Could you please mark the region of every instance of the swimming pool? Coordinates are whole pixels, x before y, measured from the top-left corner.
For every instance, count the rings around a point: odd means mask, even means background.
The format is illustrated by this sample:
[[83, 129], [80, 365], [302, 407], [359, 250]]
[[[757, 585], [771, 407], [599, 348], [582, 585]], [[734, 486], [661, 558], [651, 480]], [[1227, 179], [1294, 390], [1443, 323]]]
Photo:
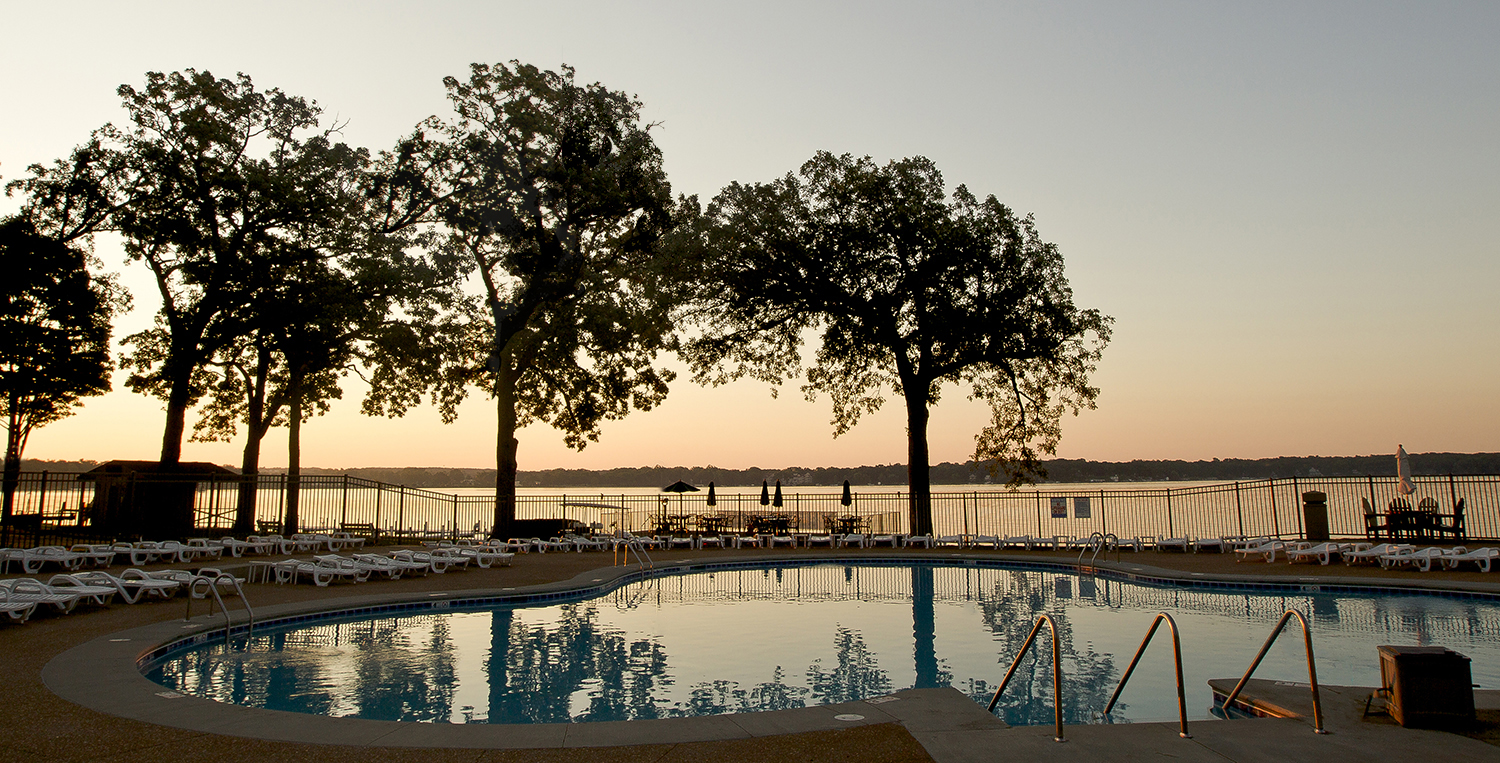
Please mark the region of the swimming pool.
[[[355, 619], [329, 617], [258, 631], [230, 647], [207, 643], [166, 652], [143, 668], [148, 677], [172, 690], [232, 704], [334, 716], [428, 722], [544, 723], [657, 718], [780, 709], [877, 697], [900, 689], [951, 686], [985, 703], [1038, 614], [1052, 614], [1063, 635], [1065, 717], [1069, 723], [1095, 722], [1156, 611], [1170, 611], [1181, 629], [1190, 718], [1207, 718], [1211, 699], [1206, 679], [1239, 676], [1285, 608], [1300, 608], [1312, 618], [1320, 682], [1374, 686], [1379, 676], [1374, 646], [1387, 643], [1444, 645], [1470, 656], [1476, 684], [1500, 686], [1500, 603], [1488, 599], [1300, 590], [1240, 590], [1151, 585], [1047, 569], [903, 562], [842, 563], [768, 567], [730, 566], [627, 583], [595, 598], [539, 605], [409, 611]], [[1115, 721], [1170, 720], [1176, 716], [1169, 643], [1163, 632], [1143, 659], [1113, 715]], [[1001, 717], [1014, 725], [1051, 723], [1051, 664], [1029, 658], [1001, 701]], [[1259, 678], [1306, 681], [1300, 638], [1283, 638], [1257, 672]]]

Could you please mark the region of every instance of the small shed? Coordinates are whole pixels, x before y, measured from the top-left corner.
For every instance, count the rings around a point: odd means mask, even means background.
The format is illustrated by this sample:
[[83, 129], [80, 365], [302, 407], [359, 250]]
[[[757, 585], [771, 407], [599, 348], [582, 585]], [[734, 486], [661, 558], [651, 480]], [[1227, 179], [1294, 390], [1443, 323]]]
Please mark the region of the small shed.
[[222, 466], [205, 462], [182, 462], [165, 468], [156, 461], [112, 460], [78, 476], [79, 481], [95, 482], [94, 499], [85, 513], [91, 526], [122, 537], [140, 537], [155, 540], [180, 539], [192, 535], [194, 500], [200, 483], [234, 481], [240, 475]]

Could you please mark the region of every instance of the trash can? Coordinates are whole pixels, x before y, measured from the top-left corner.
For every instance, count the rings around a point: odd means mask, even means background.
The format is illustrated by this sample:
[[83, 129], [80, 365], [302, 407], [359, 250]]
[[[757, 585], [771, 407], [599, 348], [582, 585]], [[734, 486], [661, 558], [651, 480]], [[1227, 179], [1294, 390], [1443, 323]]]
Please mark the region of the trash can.
[[1330, 538], [1328, 521], [1327, 500], [1327, 495], [1320, 491], [1310, 491], [1302, 494], [1303, 502], [1304, 532], [1305, 540], [1311, 542], [1326, 542]]
[[1387, 705], [1390, 716], [1404, 727], [1427, 728], [1451, 728], [1472, 725], [1476, 719], [1469, 657], [1443, 647], [1427, 647], [1382, 645], [1377, 647], [1380, 658], [1382, 687], [1388, 692]]

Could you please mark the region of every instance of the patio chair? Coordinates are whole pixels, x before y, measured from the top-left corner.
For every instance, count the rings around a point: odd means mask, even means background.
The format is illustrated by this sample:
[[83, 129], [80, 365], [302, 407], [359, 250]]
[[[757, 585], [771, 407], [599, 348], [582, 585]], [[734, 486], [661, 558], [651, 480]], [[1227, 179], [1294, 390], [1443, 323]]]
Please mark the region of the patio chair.
[[939, 536], [933, 539], [933, 543], [934, 547], [953, 547], [962, 548], [965, 544], [965, 540], [963, 536], [959, 535], [946, 535], [944, 536]]
[[[1465, 515], [1465, 498], [1459, 498], [1454, 507], [1454, 512], [1450, 515], [1437, 514], [1438, 523], [1434, 529], [1438, 536], [1451, 535], [1456, 542], [1464, 542], [1466, 538]], [[1441, 521], [1445, 519], [1452, 519], [1451, 523]]]
[[1450, 569], [1457, 569], [1461, 563], [1471, 562], [1476, 563], [1480, 572], [1491, 572], [1492, 564], [1496, 559], [1500, 559], [1500, 550], [1492, 547], [1483, 547], [1470, 551], [1444, 556], [1441, 560], [1444, 567]]
[[207, 591], [196, 591], [191, 589], [194, 580], [200, 578], [207, 578], [213, 581], [215, 585], [225, 591], [233, 590], [236, 586], [244, 583], [246, 578], [231, 576], [215, 568], [204, 567], [199, 569], [196, 573], [188, 570], [171, 569], [143, 572], [148, 577], [154, 579], [175, 581], [189, 589], [192, 598], [205, 598], [209, 595]]
[[807, 547], [818, 546], [825, 546], [832, 548], [835, 546], [836, 536], [831, 534], [811, 534], [806, 537], [805, 542]]
[[319, 560], [314, 562], [288, 560], [275, 563], [273, 569], [278, 583], [296, 582], [304, 577], [309, 578], [317, 587], [326, 587], [336, 580], [345, 580], [351, 582], [362, 582], [369, 579], [371, 571], [336, 562]]
[[1226, 541], [1222, 538], [1214, 537], [1204, 538], [1200, 537], [1194, 539], [1191, 543], [1191, 548], [1194, 553], [1198, 553], [1205, 550], [1211, 550], [1217, 553], [1223, 553], [1227, 545]]
[[1006, 536], [1001, 543], [1001, 548], [1018, 548], [1031, 551], [1034, 541], [1033, 537], [1028, 534], [1020, 536]]
[[784, 545], [790, 548], [796, 547], [796, 537], [789, 535], [773, 535], [768, 536], [767, 547], [774, 548], [780, 545]]
[[969, 544], [971, 548], [978, 548], [983, 546], [987, 546], [994, 550], [999, 550], [1003, 548], [1004, 543], [998, 535], [981, 535], [972, 536]]
[[902, 545], [907, 548], [921, 547], [927, 549], [933, 548], [934, 538], [931, 534], [925, 535], [914, 535], [905, 537]]
[[96, 585], [110, 585], [115, 587], [121, 599], [128, 604], [138, 603], [143, 597], [172, 598], [182, 588], [182, 584], [176, 581], [151, 578], [146, 572], [135, 568], [127, 568], [119, 576], [103, 571], [86, 571], [73, 574], [85, 583]]
[[697, 538], [697, 548], [700, 550], [709, 546], [713, 546], [722, 549], [726, 547], [724, 536], [716, 535], [702, 535]]
[[1383, 534], [1388, 533], [1390, 529], [1387, 523], [1382, 521], [1380, 516], [1371, 504], [1368, 498], [1361, 498], [1361, 503], [1364, 521], [1364, 528], [1367, 539], [1379, 538]]
[[894, 534], [876, 534], [868, 537], [867, 542], [867, 546], [872, 548], [883, 544], [893, 548], [898, 548], [900, 544], [899, 536]]
[[759, 548], [761, 544], [760, 538], [753, 535], [734, 535], [728, 536], [734, 548], [739, 549], [745, 547]]

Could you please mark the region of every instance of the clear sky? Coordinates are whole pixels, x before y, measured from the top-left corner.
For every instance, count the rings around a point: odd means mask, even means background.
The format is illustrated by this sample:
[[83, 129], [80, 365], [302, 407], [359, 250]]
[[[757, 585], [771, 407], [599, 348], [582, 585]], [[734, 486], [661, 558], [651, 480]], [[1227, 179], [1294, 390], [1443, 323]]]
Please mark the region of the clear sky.
[[[906, 3], [248, 2], [4, 3], [0, 47], [0, 175], [15, 180], [29, 163], [61, 158], [101, 123], [125, 121], [114, 90], [151, 70], [204, 69], [318, 100], [353, 144], [385, 149], [427, 115], [449, 113], [440, 80], [480, 60], [576, 66], [580, 78], [639, 95], [657, 132], [674, 190], [708, 199], [730, 181], [767, 181], [794, 169], [820, 149], [886, 159], [928, 155], [949, 180], [1035, 215], [1041, 234], [1061, 248], [1078, 303], [1116, 317], [1116, 334], [1097, 375], [1100, 409], [1066, 420], [1059, 456], [1108, 460], [1350, 454], [1500, 450], [1500, 236], [1500, 4], [1485, 2], [1033, 2]], [[839, 440], [831, 437], [829, 402], [804, 403], [794, 386], [774, 400], [758, 382], [704, 390], [681, 378], [661, 408], [605, 425], [601, 441], [576, 454], [542, 424], [522, 432], [521, 469], [662, 465], [837, 466], [905, 461], [904, 419], [898, 398]], [[304, 428], [304, 465], [494, 465], [494, 411], [486, 398], [472, 399], [449, 427], [429, 408], [394, 422], [360, 417], [356, 380], [332, 413]], [[120, 389], [33, 435], [26, 455], [38, 458], [155, 458], [160, 448], [161, 404]], [[933, 461], [965, 459], [986, 413], [953, 388], [933, 412]], [[98, 252], [131, 284], [138, 310], [118, 323], [117, 337], [146, 324], [155, 306], [149, 276], [124, 264], [117, 244], [101, 240]], [[183, 458], [238, 464], [240, 444], [186, 444]], [[267, 439], [263, 464], [285, 464], [283, 433]]]

